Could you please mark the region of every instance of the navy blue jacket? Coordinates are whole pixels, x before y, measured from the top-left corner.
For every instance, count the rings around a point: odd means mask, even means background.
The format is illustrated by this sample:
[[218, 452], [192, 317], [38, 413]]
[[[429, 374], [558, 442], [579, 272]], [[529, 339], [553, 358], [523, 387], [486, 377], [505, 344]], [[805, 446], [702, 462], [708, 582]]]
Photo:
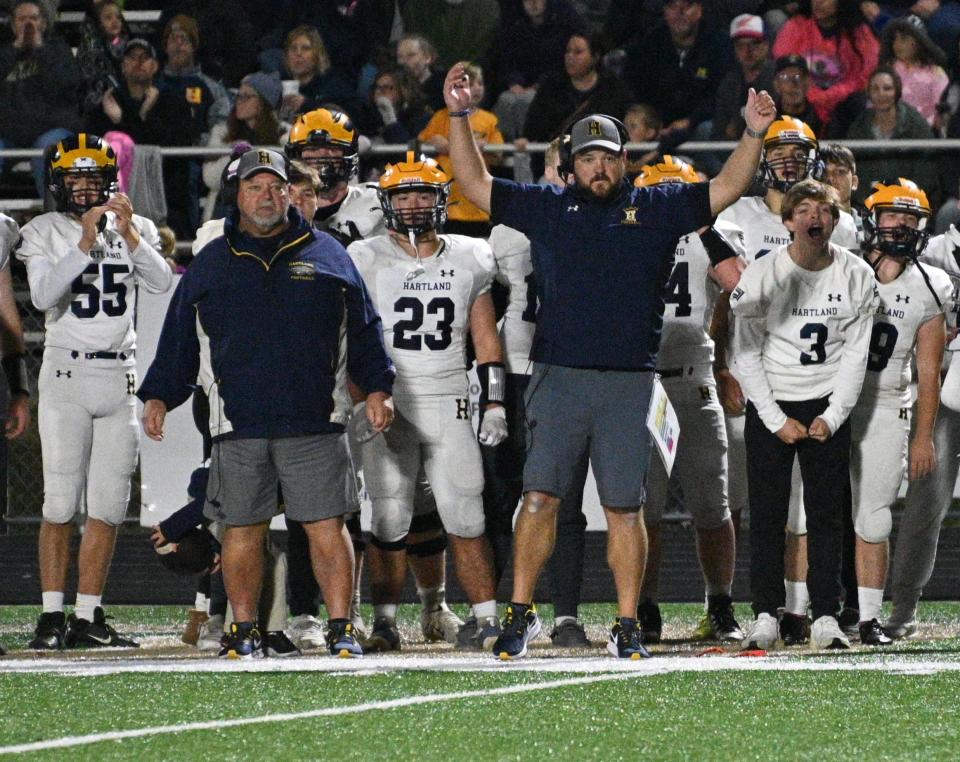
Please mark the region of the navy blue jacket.
[[334, 407], [333, 394], [340, 355], [340, 327], [345, 327], [347, 372], [364, 393], [391, 392], [395, 370], [384, 347], [381, 322], [360, 276], [344, 248], [330, 236], [309, 226], [294, 208], [289, 209], [290, 227], [280, 235], [266, 240], [247, 236], [236, 226], [236, 218], [226, 221], [224, 234], [201, 249], [172, 296], [154, 360], [138, 393], [141, 400], [161, 399], [170, 410], [186, 401], [199, 379], [211, 401], [211, 434], [216, 437], [264, 438], [342, 432], [344, 427], [330, 420]]
[[572, 186], [564, 189], [495, 179], [491, 197], [491, 220], [519, 230], [531, 240], [531, 254], [539, 302], [531, 359], [537, 362], [573, 367], [630, 370], [654, 370], [662, 325], [664, 287], [672, 268], [678, 238], [711, 222], [708, 184], [663, 184], [647, 188], [635, 188], [624, 182], [615, 197], [603, 201]]

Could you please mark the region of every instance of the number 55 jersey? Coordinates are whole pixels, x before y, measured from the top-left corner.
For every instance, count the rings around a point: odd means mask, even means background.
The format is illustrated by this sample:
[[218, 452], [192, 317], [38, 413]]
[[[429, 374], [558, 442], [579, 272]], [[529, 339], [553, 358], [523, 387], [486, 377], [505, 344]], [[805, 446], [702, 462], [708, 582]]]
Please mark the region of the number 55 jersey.
[[172, 271], [157, 251], [159, 240], [156, 226], [149, 219], [135, 215], [132, 222], [140, 232], [140, 243], [132, 253], [117, 229], [113, 212], [106, 213], [106, 223], [89, 252], [84, 254], [78, 247], [82, 229], [80, 221], [67, 213], [53, 212], [37, 216], [21, 230], [22, 241], [16, 256], [26, 263], [32, 301], [37, 308], [45, 312], [46, 337], [45, 346], [85, 352], [122, 352], [132, 357], [135, 346], [134, 318], [137, 286], [142, 284], [148, 291], [158, 293], [167, 290], [172, 283]]
[[382, 320], [385, 345], [398, 370], [393, 394], [398, 397], [445, 395], [468, 398], [464, 337], [469, 330], [469, 314], [475, 299], [489, 290], [496, 271], [496, 265], [489, 245], [482, 240], [459, 235], [440, 235], [441, 247], [437, 254], [421, 260], [411, 257], [387, 235], [352, 243], [348, 250], [362, 276]]

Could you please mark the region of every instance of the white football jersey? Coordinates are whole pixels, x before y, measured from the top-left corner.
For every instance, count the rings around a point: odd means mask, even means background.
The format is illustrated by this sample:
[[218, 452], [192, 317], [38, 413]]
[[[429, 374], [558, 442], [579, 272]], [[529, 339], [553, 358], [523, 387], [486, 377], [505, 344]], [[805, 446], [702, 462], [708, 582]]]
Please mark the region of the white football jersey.
[[4, 214], [0, 214], [0, 270], [9, 267], [10, 257], [20, 238], [20, 231], [16, 222], [12, 219]]
[[151, 293], [167, 291], [173, 281], [172, 270], [158, 252], [159, 238], [156, 226], [151, 220], [134, 214], [133, 220], [141, 235], [140, 245], [131, 253], [124, 239], [117, 230], [113, 212], [106, 213], [106, 225], [87, 255], [78, 248], [82, 230], [80, 221], [67, 213], [53, 212], [37, 216], [21, 230], [22, 241], [16, 255], [26, 263], [32, 300], [37, 309], [45, 311], [45, 346], [84, 351], [129, 351], [135, 348], [134, 322], [137, 288], [141, 284]]
[[[709, 257], [697, 232], [680, 237], [675, 252], [675, 262], [664, 292], [664, 310], [660, 349], [657, 364], [659, 369], [670, 369], [682, 366], [713, 363], [714, 343], [708, 334], [716, 300], [721, 291], [708, 273], [710, 264]], [[744, 256], [743, 232], [731, 223], [718, 221], [715, 227], [734, 248], [740, 256]]]
[[[872, 317], [877, 307], [876, 282], [872, 268], [851, 251], [830, 244], [833, 262], [822, 270], [810, 271], [795, 265], [785, 245], [746, 268], [731, 298], [731, 308], [736, 318], [735, 347], [737, 378], [772, 432], [774, 420], [783, 417], [774, 400], [795, 401], [817, 399], [832, 395], [830, 405], [836, 413], [824, 417], [833, 432], [845, 420], [859, 395], [865, 370]], [[753, 354], [759, 351], [762, 366], [753, 365]], [[851, 341], [855, 344], [858, 356], [852, 357]]]
[[909, 407], [911, 403], [911, 361], [919, 329], [927, 321], [951, 309], [953, 285], [949, 277], [942, 269], [927, 265], [923, 267], [942, 306], [938, 307], [934, 297], [916, 266], [911, 263], [897, 279], [887, 284], [876, 283], [880, 301], [875, 315], [866, 374], [858, 406], [878, 405], [896, 407]]
[[476, 298], [489, 290], [497, 268], [490, 247], [485, 240], [458, 235], [440, 235], [441, 247], [439, 253], [420, 261], [408, 255], [389, 235], [352, 243], [348, 250], [364, 280], [374, 305], [381, 316], [386, 348], [398, 369], [393, 393], [397, 396], [447, 395], [468, 396], [465, 353], [470, 311]]
[[346, 195], [337, 211], [327, 218], [322, 218], [323, 209], [318, 210], [318, 214], [314, 220], [314, 224], [318, 229], [326, 231], [335, 231], [350, 240], [365, 239], [388, 234], [383, 219], [383, 212], [377, 194], [376, 183], [357, 185], [349, 185]]
[[[725, 221], [739, 226], [743, 230], [746, 253], [745, 258], [750, 263], [791, 242], [790, 234], [779, 215], [772, 212], [765, 202], [763, 196], [741, 198], [718, 215], [718, 221]], [[850, 214], [841, 210], [839, 219], [831, 238], [831, 243], [856, 251], [860, 248], [856, 225]]]
[[537, 297], [531, 257], [531, 244], [526, 236], [512, 228], [498, 224], [492, 229], [489, 240], [498, 267], [497, 280], [509, 289], [508, 301], [499, 332], [508, 373], [528, 375], [531, 370], [529, 358], [536, 326]]
[[949, 229], [944, 233], [931, 238], [919, 258], [922, 265], [930, 264], [943, 270], [951, 279], [954, 285], [950, 308], [946, 316], [948, 328], [956, 328], [960, 323], [957, 316], [960, 311], [960, 232], [951, 224]]

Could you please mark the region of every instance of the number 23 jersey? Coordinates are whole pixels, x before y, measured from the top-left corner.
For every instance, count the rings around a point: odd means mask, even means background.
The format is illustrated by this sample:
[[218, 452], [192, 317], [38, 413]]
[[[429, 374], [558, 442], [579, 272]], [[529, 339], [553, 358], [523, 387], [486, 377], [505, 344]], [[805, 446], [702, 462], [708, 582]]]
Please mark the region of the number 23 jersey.
[[135, 348], [134, 322], [137, 285], [142, 284], [153, 293], [166, 291], [173, 282], [172, 270], [157, 252], [159, 241], [156, 225], [148, 219], [134, 214], [133, 221], [140, 233], [140, 243], [132, 253], [117, 229], [113, 212], [106, 213], [107, 222], [87, 255], [77, 247], [82, 233], [81, 222], [70, 215], [53, 211], [34, 218], [21, 231], [22, 240], [16, 255], [26, 263], [32, 300], [35, 306], [45, 312], [45, 346], [91, 351], [129, 351]]
[[441, 235], [439, 252], [422, 260], [422, 272], [416, 258], [410, 256], [388, 235], [352, 243], [348, 250], [362, 276], [383, 323], [384, 338], [387, 350], [397, 369], [394, 391], [395, 396], [451, 395], [466, 397], [468, 390], [465, 359], [465, 338], [469, 328], [469, 314], [476, 298], [490, 289], [496, 267], [490, 246], [484, 240], [458, 235]]

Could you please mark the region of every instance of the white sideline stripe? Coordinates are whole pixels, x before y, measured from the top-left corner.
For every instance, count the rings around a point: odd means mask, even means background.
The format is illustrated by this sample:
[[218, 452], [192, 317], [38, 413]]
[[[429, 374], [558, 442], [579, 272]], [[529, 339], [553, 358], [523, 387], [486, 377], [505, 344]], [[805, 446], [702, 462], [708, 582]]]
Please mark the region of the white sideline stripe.
[[482, 698], [531, 692], [557, 688], [628, 679], [636, 676], [630, 673], [617, 673], [587, 676], [481, 690], [412, 696], [396, 699], [293, 713], [286, 713], [244, 718], [178, 724], [66, 737], [10, 746], [0, 747], [0, 755], [68, 748], [103, 742], [200, 730], [217, 730], [256, 724], [284, 722], [305, 719], [356, 714], [373, 711], [452, 701], [467, 698]]
[[595, 656], [531, 658], [504, 663], [486, 655], [373, 655], [358, 659], [337, 659], [324, 656], [309, 656], [279, 659], [229, 660], [210, 658], [159, 657], [106, 659], [101, 657], [76, 659], [48, 658], [0, 659], [0, 674], [54, 674], [76, 677], [93, 677], [130, 673], [148, 674], [155, 673], [247, 673], [270, 672], [296, 673], [317, 672], [338, 675], [385, 673], [408, 671], [502, 672], [565, 673], [588, 675], [624, 673], [654, 675], [676, 672], [752, 671], [878, 671], [902, 674], [925, 674], [960, 671], [960, 660], [912, 658], [908, 655], [874, 653], [810, 654], [802, 659], [800, 654], [773, 653], [763, 658], [747, 658], [728, 655], [692, 656], [658, 656], [654, 659], [637, 661], [619, 660], [606, 656]]

